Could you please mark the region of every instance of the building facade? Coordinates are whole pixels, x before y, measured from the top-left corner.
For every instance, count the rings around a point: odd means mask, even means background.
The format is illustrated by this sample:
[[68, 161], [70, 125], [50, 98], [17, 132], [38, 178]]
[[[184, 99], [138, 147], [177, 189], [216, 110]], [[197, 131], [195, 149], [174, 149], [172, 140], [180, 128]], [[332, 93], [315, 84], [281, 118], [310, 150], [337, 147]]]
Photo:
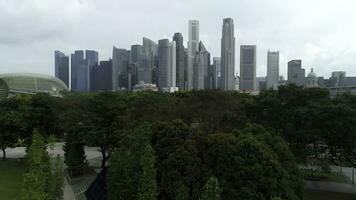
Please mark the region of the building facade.
[[176, 43], [176, 82], [177, 86], [181, 92], [182, 91], [186, 89], [185, 85], [186, 84], [185, 75], [186, 68], [185, 61], [185, 48], [183, 43], [184, 43], [182, 34], [180, 33], [175, 33], [173, 39]]
[[256, 90], [256, 64], [257, 60], [256, 55], [256, 49], [257, 49], [256, 45], [244, 45], [240, 47], [240, 89], [241, 91], [245, 91], [252, 92]]
[[59, 51], [55, 51], [55, 77], [61, 80], [69, 87], [69, 56], [67, 56], [63, 53]]
[[144, 72], [143, 73], [143, 82], [149, 84], [153, 83], [153, 72], [157, 66], [155, 60], [156, 56], [157, 58], [158, 44], [149, 39], [144, 37], [143, 40], [143, 59], [142, 63]]
[[100, 61], [100, 64], [96, 64], [92, 67], [91, 74], [91, 91], [95, 92], [98, 91], [111, 91], [112, 89], [112, 61], [111, 59], [107, 61]]
[[193, 70], [193, 89], [196, 90], [201, 90], [208, 89], [209, 85], [208, 81], [209, 81], [208, 75], [208, 71], [210, 64], [210, 54], [206, 49], [202, 42], [200, 42], [199, 45], [199, 51], [195, 57], [195, 60]]
[[112, 87], [114, 91], [116, 91], [122, 89], [127, 89], [128, 85], [128, 66], [130, 59], [130, 51], [129, 51], [125, 49], [116, 48], [114, 45], [113, 49], [112, 66]]
[[298, 86], [305, 86], [305, 69], [302, 68], [302, 60], [292, 60], [288, 62], [288, 83], [296, 84]]
[[186, 90], [192, 90], [193, 88], [193, 70], [195, 58], [199, 50], [199, 21], [195, 20], [189, 20], [189, 26], [188, 30], [189, 30], [188, 50], [188, 57], [187, 76], [187, 83]]
[[272, 52], [274, 51], [268, 51], [267, 58], [267, 78], [266, 83], [267, 89], [278, 89], [279, 79], [279, 53], [278, 51]]
[[171, 42], [167, 39], [162, 39], [164, 40], [159, 40], [158, 45], [158, 58], [157, 81], [157, 85], [160, 91], [167, 92], [174, 92], [178, 90], [176, 86], [176, 48], [175, 41]]
[[[79, 76], [79, 79], [82, 77], [81, 70], [82, 72], [83, 65], [85, 65], [84, 53], [85, 52], [81, 50], [77, 50], [72, 54], [71, 55], [71, 90], [74, 91], [79, 91], [78, 86], [82, 80], [77, 80]], [[84, 73], [86, 73], [86, 67], [84, 67]]]
[[235, 46], [234, 25], [233, 20], [230, 18], [224, 18], [223, 21], [222, 35], [221, 44], [221, 89], [226, 91], [229, 90], [234, 90], [235, 88]]

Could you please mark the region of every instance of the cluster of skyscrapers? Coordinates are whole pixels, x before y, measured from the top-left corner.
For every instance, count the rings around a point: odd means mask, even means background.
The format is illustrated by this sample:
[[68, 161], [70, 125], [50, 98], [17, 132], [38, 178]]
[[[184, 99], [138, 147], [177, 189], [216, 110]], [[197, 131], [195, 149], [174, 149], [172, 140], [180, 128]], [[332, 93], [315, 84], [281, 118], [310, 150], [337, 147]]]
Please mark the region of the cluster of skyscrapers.
[[142, 44], [132, 45], [130, 50], [114, 47], [113, 48], [112, 60], [98, 62], [98, 52], [90, 50], [83, 51], [78, 50], [71, 54], [70, 63], [71, 67], [69, 67], [69, 57], [59, 51], [55, 51], [55, 76], [63, 81], [72, 91], [87, 92], [91, 91], [110, 90], [116, 91], [121, 90], [133, 91], [134, 90], [157, 90], [168, 92], [211, 89], [236, 90], [235, 63], [235, 41], [233, 20], [230, 18], [223, 19], [221, 46], [221, 57], [214, 57], [212, 64], [209, 51], [199, 39], [199, 21], [195, 20], [189, 20], [189, 34], [187, 49], [184, 45], [183, 37], [181, 33], [174, 33], [173, 40], [165, 39], [159, 40], [157, 43], [147, 38], [143, 38]]
[[144, 37], [141, 44], [131, 45], [131, 50], [113, 47], [112, 59], [99, 62], [98, 52], [90, 50], [83, 51], [79, 50], [74, 52], [70, 58], [60, 51], [55, 51], [55, 76], [63, 81], [73, 91], [83, 92], [108, 90], [117, 91], [122, 90], [127, 91], [148, 90], [168, 92], [213, 89], [220, 89], [226, 91], [237, 90], [254, 93], [266, 89], [277, 89], [279, 85], [293, 83], [299, 86], [312, 87], [325, 87], [330, 88], [337, 87], [333, 77], [337, 77], [339, 86], [345, 85], [350, 86], [346, 80], [353, 80], [351, 76], [347, 79], [346, 73], [333, 74], [331, 79], [318, 78], [312, 70], [306, 78], [301, 59], [288, 62], [288, 81], [279, 75], [279, 51], [267, 51], [267, 77], [256, 77], [257, 53], [257, 45], [240, 45], [240, 77], [235, 72], [235, 39], [233, 18], [223, 18], [221, 45], [221, 56], [212, 58], [209, 52], [199, 38], [199, 20], [189, 20], [189, 36], [186, 49], [182, 33], [175, 33], [172, 40], [163, 39], [156, 42]]

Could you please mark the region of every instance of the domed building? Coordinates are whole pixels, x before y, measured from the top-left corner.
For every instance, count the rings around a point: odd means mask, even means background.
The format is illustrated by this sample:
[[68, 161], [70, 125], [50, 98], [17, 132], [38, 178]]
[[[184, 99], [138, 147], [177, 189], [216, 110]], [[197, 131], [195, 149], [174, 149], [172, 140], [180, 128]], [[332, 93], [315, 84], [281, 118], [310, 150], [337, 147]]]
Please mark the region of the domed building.
[[311, 72], [307, 75], [306, 82], [306, 87], [318, 87], [318, 79], [317, 75], [314, 71], [312, 67], [311, 69]]
[[61, 91], [68, 91], [68, 88], [65, 83], [57, 78], [51, 76], [39, 74], [21, 73], [11, 73], [7, 74], [0, 74], [0, 98], [4, 98], [15, 95], [20, 94], [27, 94], [46, 93], [52, 96], [61, 96]]

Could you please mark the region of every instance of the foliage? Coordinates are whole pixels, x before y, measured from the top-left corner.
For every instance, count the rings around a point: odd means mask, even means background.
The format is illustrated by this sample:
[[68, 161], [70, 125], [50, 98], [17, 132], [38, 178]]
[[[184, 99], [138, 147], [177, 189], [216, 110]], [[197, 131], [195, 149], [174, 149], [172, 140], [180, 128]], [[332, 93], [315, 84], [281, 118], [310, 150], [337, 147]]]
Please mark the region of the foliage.
[[200, 200], [221, 200], [221, 193], [222, 191], [219, 185], [219, 182], [217, 178], [215, 177], [211, 177], [205, 185], [203, 189], [202, 194]]
[[151, 145], [147, 144], [145, 148], [144, 152], [141, 157], [141, 161], [140, 162], [142, 170], [142, 175], [141, 175], [139, 188], [138, 195], [138, 200], [153, 200], [157, 199], [157, 188], [156, 177], [155, 160], [155, 156], [154, 151]]
[[28, 164], [29, 168], [28, 172], [24, 176], [24, 184], [22, 194], [22, 199], [27, 200], [44, 200], [49, 199], [50, 189], [51, 184], [50, 182], [51, 172], [49, 160], [49, 157], [45, 149], [45, 145], [43, 137], [35, 130], [32, 139], [32, 143], [29, 149], [27, 157]]

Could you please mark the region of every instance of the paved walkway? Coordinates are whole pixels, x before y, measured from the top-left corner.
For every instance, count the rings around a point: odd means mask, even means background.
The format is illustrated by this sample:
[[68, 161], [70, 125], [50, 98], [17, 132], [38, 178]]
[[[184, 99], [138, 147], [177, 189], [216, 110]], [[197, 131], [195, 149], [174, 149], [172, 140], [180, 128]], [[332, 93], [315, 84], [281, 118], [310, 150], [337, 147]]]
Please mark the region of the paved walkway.
[[341, 193], [352, 194], [356, 194], [356, 186], [351, 184], [347, 184], [331, 182], [315, 181], [307, 181], [306, 184], [306, 188], [312, 190], [324, 191], [331, 192]]

